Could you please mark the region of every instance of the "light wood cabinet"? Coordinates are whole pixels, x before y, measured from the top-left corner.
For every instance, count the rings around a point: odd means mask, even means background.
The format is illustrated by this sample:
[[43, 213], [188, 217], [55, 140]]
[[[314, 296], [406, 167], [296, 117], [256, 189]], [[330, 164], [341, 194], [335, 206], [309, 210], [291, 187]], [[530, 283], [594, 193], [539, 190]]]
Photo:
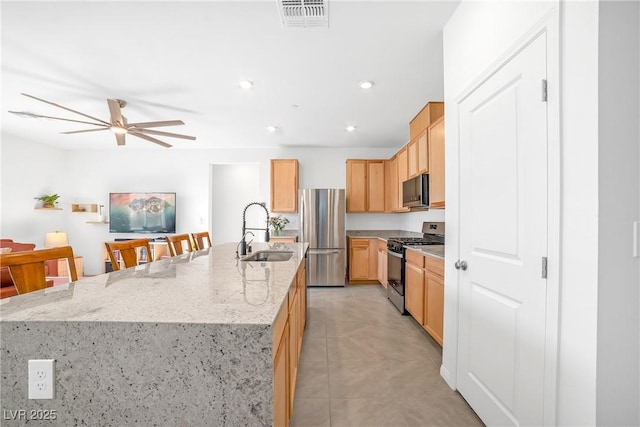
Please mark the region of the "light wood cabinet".
[[398, 166], [397, 165], [398, 175], [398, 200], [396, 212], [408, 211], [408, 208], [403, 207], [403, 184], [408, 178], [408, 155], [406, 147], [398, 152], [397, 156], [397, 160]]
[[272, 327], [273, 363], [273, 426], [288, 426], [292, 413], [298, 369], [306, 316], [306, 286], [305, 275], [306, 267], [303, 260], [290, 286], [288, 295], [281, 308]]
[[293, 236], [272, 236], [270, 233], [269, 242], [288, 243], [296, 243], [297, 241], [297, 237]]
[[407, 250], [405, 268], [405, 305], [407, 310], [422, 327], [433, 337], [436, 342], [442, 346], [443, 342], [444, 285], [443, 273], [444, 269], [444, 261], [441, 259], [423, 255], [415, 251]]
[[418, 143], [418, 139], [416, 138], [409, 142], [407, 147], [408, 177], [410, 178], [416, 176], [418, 173], [418, 160], [419, 156]]
[[359, 160], [347, 159], [346, 182], [346, 208], [347, 212], [385, 212], [385, 169], [384, 160]]
[[367, 212], [385, 212], [385, 171], [384, 160], [367, 160]]
[[409, 126], [410, 134], [410, 140], [412, 140], [418, 136], [423, 131], [428, 128], [431, 124], [444, 115], [444, 102], [428, 102], [422, 109], [410, 122]]
[[426, 312], [424, 327], [431, 336], [442, 346], [443, 344], [443, 322], [444, 300], [444, 281], [442, 277], [427, 271], [425, 277], [426, 292], [425, 296]]
[[429, 127], [427, 131], [428, 135], [429, 153], [429, 186], [430, 208], [441, 208], [445, 207], [445, 145], [444, 122], [444, 118], [441, 118]]
[[349, 240], [349, 278], [350, 282], [376, 282], [378, 277], [378, 253], [377, 239], [353, 238]]
[[416, 175], [430, 172], [429, 171], [429, 160], [428, 141], [428, 137], [426, 129], [417, 137], [418, 155], [418, 169]]
[[270, 211], [275, 212], [292, 213], [297, 212], [299, 176], [298, 175], [298, 159], [271, 159], [271, 171], [270, 175], [271, 179], [271, 202]]
[[346, 212], [367, 212], [367, 160], [347, 160], [346, 179]]
[[386, 241], [379, 239], [378, 242], [378, 265], [377, 269], [378, 273], [378, 281], [386, 288], [388, 284], [388, 258]]
[[397, 155], [388, 161], [388, 170], [389, 172], [386, 178], [387, 185], [386, 204], [386, 212], [394, 212], [398, 210], [398, 166]]

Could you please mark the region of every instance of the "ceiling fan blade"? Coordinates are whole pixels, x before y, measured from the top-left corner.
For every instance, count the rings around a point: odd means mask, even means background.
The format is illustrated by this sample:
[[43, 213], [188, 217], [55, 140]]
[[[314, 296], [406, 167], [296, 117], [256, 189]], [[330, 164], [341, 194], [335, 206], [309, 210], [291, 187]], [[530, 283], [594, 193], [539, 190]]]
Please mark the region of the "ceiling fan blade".
[[184, 125], [185, 123], [180, 120], [173, 120], [169, 121], [164, 121], [148, 122], [132, 123], [128, 123], [127, 127], [143, 128], [156, 127], [169, 126]]
[[76, 120], [57, 117], [41, 115], [29, 112], [9, 111], [9, 112], [17, 115], [29, 117], [34, 118], [42, 118], [49, 119], [66, 121], [71, 122], [80, 123], [98, 126], [108, 126], [103, 123], [96, 123]]
[[116, 133], [114, 134], [115, 136], [117, 141], [117, 145], [120, 146], [124, 146], [125, 144], [125, 134], [123, 133]]
[[135, 132], [162, 136], [177, 138], [192, 140], [196, 140], [196, 137], [187, 135], [173, 133], [142, 128], [143, 129], [135, 129]]
[[62, 134], [69, 134], [82, 133], [100, 131], [107, 130], [110, 128], [108, 127], [103, 127], [95, 129], [79, 130], [75, 131], [59, 132]]
[[144, 134], [133, 131], [130, 131], [129, 134], [149, 141], [168, 148], [173, 146], [172, 145], [164, 142], [157, 139]]
[[80, 115], [91, 119], [99, 122], [106, 125], [110, 125], [111, 124], [100, 119], [78, 111], [69, 108], [37, 97], [24, 93], [20, 93], [23, 95], [40, 101], [63, 109]]
[[120, 101], [113, 99], [107, 99], [110, 115], [111, 123], [114, 124], [124, 125], [124, 120], [121, 112]]

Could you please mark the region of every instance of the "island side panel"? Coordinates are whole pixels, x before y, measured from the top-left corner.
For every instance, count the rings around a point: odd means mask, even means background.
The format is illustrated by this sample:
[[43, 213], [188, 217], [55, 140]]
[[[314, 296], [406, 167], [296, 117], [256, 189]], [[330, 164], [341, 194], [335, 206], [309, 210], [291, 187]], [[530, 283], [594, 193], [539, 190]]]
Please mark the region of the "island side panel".
[[[167, 323], [91, 322], [43, 322], [3, 321], [0, 326], [1, 411], [8, 415], [10, 411], [43, 409], [56, 411], [57, 419], [45, 425], [171, 425], [272, 426], [273, 375], [272, 333], [270, 325], [235, 325]], [[56, 359], [56, 395], [54, 400], [29, 400], [27, 390], [27, 360], [40, 359]], [[24, 425], [25, 420], [11, 420], [9, 415], [2, 420], [2, 426]]]

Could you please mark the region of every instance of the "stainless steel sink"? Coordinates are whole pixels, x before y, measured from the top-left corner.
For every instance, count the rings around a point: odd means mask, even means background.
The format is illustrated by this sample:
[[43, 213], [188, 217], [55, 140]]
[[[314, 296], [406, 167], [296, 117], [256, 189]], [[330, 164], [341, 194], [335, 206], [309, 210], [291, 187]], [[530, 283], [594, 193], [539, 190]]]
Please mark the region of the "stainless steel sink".
[[262, 250], [254, 253], [250, 255], [246, 256], [241, 259], [243, 261], [268, 262], [288, 261], [292, 257], [294, 253], [293, 251], [271, 250]]

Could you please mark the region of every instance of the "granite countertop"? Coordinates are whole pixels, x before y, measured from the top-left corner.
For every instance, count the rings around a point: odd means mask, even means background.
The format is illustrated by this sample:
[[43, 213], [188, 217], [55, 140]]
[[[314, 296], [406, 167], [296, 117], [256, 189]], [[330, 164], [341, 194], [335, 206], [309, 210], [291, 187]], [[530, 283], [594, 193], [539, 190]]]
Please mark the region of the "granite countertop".
[[349, 238], [378, 238], [384, 240], [395, 237], [423, 237], [423, 233], [414, 232], [399, 230], [347, 230], [345, 235]]
[[421, 254], [444, 260], [444, 245], [417, 245], [415, 246], [405, 246], [408, 250], [412, 250]]
[[243, 262], [235, 259], [236, 243], [229, 243], [115, 272], [85, 278], [79, 281], [1, 300], [0, 305], [0, 321], [60, 321], [231, 324], [257, 324], [270, 325], [275, 318], [308, 247], [308, 243], [265, 243], [253, 242], [253, 252], [264, 249], [281, 249], [295, 251], [290, 260], [281, 262]]

